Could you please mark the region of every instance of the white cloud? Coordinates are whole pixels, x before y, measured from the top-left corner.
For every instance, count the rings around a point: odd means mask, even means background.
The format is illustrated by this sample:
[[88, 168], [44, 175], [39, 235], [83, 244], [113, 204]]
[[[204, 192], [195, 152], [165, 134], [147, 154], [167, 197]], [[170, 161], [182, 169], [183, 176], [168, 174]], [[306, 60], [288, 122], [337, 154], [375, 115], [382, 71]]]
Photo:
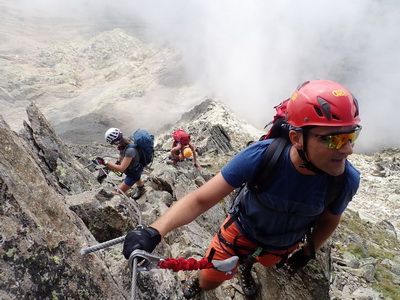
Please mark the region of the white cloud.
[[400, 66], [400, 3], [395, 0], [335, 0], [313, 0], [293, 1], [289, 0], [217, 1], [172, 0], [168, 1], [93, 1], [41, 1], [16, 1], [20, 6], [56, 16], [63, 17], [85, 18], [110, 27], [116, 22], [121, 24], [126, 20], [145, 23], [147, 39], [170, 45], [181, 52], [189, 73], [214, 95], [225, 101], [231, 109], [260, 128], [268, 122], [274, 113], [273, 106], [289, 96], [299, 83], [311, 79], [328, 79], [340, 82], [353, 92], [360, 101], [362, 122], [364, 129], [357, 148], [362, 151], [385, 146], [400, 146], [397, 132], [400, 122], [396, 88], [400, 80], [399, 70]]

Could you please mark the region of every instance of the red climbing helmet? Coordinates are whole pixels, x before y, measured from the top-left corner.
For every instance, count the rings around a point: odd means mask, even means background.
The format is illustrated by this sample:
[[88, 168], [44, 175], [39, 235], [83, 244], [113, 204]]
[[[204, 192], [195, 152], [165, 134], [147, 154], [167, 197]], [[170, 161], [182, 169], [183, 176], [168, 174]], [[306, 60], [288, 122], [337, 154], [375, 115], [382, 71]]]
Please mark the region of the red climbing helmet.
[[354, 125], [360, 122], [358, 102], [354, 96], [344, 87], [336, 82], [325, 80], [308, 81], [298, 86], [297, 90], [294, 92], [288, 102], [287, 109], [287, 122], [295, 127], [312, 126], [349, 126]]

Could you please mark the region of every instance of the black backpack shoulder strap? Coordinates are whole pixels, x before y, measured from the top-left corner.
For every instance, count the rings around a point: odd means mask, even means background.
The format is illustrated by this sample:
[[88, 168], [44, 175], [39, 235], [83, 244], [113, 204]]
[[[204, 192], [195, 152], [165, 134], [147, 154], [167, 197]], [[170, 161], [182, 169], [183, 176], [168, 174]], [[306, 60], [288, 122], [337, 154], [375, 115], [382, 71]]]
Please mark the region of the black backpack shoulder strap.
[[[344, 173], [338, 176], [330, 176], [328, 184], [327, 190], [324, 201], [324, 207], [326, 208], [338, 198], [345, 187], [346, 181], [346, 172], [344, 172]], [[314, 259], [315, 259], [315, 248], [311, 233], [312, 232], [311, 228], [307, 234], [307, 239], [310, 245], [310, 257]]]
[[245, 185], [251, 191], [256, 193], [261, 191], [267, 188], [271, 183], [276, 170], [276, 168], [286, 146], [290, 143], [289, 140], [283, 137], [279, 137], [274, 140], [268, 147], [263, 156], [262, 161], [259, 165], [254, 180], [242, 185], [238, 190], [235, 199], [232, 204], [230, 211], [232, 214], [230, 220], [224, 225], [225, 229], [231, 225], [238, 218], [239, 214], [239, 209], [240, 203], [242, 199], [242, 195]]
[[248, 189], [253, 192], [261, 191], [267, 188], [272, 181], [274, 175], [279, 161], [284, 151], [285, 147], [289, 144], [289, 140], [283, 137], [279, 137], [274, 140], [268, 147], [263, 156], [262, 162], [259, 166], [255, 177], [252, 181], [247, 183]]
[[325, 199], [325, 207], [329, 206], [332, 203], [339, 197], [343, 190], [345, 186], [346, 182], [346, 172], [344, 172], [344, 173], [338, 176], [330, 176], [329, 180], [326, 194]]

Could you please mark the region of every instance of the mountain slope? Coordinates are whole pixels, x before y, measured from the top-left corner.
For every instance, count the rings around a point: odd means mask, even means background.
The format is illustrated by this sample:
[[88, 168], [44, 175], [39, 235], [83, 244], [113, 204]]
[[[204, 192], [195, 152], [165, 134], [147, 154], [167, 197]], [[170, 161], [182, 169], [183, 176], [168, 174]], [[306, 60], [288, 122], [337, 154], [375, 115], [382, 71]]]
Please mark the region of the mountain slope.
[[[122, 180], [111, 172], [104, 184], [96, 183], [97, 170], [84, 168], [93, 156], [100, 154], [115, 155], [115, 149], [109, 145], [93, 143], [89, 145], [64, 145], [40, 111], [33, 106], [28, 107], [29, 122], [24, 125], [24, 133], [19, 135], [12, 131], [3, 119], [0, 123], [0, 136], [5, 146], [0, 149], [1, 212], [0, 217], [0, 266], [2, 270], [0, 292], [1, 299], [12, 299], [26, 297], [45, 299], [60, 297], [87, 299], [129, 299], [131, 274], [124, 266], [125, 260], [121, 254], [121, 244], [84, 256], [80, 255], [80, 249], [123, 235], [142, 220], [143, 224], [149, 224], [182, 196], [202, 185], [217, 172], [216, 157], [221, 158], [220, 163], [227, 160], [249, 140], [259, 135], [246, 124], [241, 122], [219, 102], [209, 99], [181, 117], [180, 121], [156, 135], [157, 147], [167, 147], [171, 139], [171, 129], [180, 127], [186, 128], [192, 133], [194, 141], [202, 151], [199, 161], [204, 167], [197, 171], [190, 162], [184, 162], [176, 168], [168, 163], [168, 152], [159, 151], [151, 168], [145, 170], [144, 179], [149, 191], [137, 203], [115, 195], [115, 185]], [[349, 208], [344, 215], [340, 228], [332, 240], [304, 270], [292, 277], [283, 269], [256, 267], [254, 275], [260, 287], [259, 299], [367, 299], [398, 299], [399, 265], [400, 253], [396, 230], [388, 214], [383, 214], [382, 207], [374, 209], [375, 195], [386, 192], [395, 199], [398, 174], [397, 150], [389, 150], [373, 156], [352, 156], [352, 162], [367, 175], [368, 181], [363, 181], [359, 192], [354, 200], [354, 205], [364, 203], [368, 210]], [[229, 209], [232, 197], [227, 198], [190, 224], [170, 233], [154, 252], [162, 257], [201, 258], [211, 239]], [[136, 286], [140, 296], [149, 299], [178, 299], [182, 297], [181, 284], [191, 272], [174, 273], [163, 269], [140, 273], [140, 281], [148, 284]], [[236, 277], [214, 291], [202, 294], [203, 299], [244, 299]], [[398, 209], [396, 200], [392, 205], [383, 210]], [[140, 217], [135, 207], [139, 207]], [[222, 133], [226, 138], [220, 139]]]

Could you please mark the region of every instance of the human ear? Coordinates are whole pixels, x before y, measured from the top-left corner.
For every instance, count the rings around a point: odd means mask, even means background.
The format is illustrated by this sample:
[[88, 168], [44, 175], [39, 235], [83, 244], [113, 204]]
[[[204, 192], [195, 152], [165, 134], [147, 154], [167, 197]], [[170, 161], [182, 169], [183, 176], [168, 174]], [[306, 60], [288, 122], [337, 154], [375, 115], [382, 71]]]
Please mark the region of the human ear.
[[289, 138], [294, 147], [298, 150], [302, 150], [303, 146], [303, 135], [301, 132], [293, 130], [290, 130], [289, 133]]

